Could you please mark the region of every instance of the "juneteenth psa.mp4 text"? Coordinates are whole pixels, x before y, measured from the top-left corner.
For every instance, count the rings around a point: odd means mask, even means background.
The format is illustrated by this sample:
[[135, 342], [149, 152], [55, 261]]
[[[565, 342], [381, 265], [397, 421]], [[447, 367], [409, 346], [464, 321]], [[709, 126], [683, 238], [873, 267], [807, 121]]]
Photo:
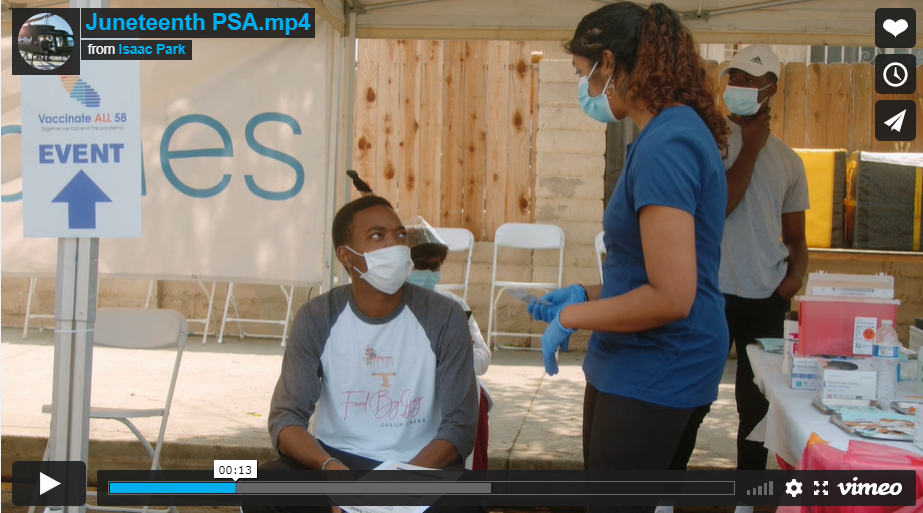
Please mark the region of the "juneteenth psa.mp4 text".
[[82, 38], [315, 38], [315, 13], [313, 8], [195, 9], [157, 8], [123, 8], [91, 9], [83, 8], [80, 14], [80, 34]]

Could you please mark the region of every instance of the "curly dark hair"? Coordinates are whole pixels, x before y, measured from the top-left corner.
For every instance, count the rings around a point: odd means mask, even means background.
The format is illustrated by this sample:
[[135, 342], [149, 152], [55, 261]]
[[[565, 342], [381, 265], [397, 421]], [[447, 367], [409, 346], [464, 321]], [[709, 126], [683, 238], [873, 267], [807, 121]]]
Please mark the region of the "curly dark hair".
[[704, 62], [689, 30], [682, 25], [679, 15], [662, 3], [655, 3], [647, 8], [626, 0], [607, 5], [585, 16], [577, 26], [573, 38], [564, 45], [567, 52], [595, 61], [600, 61], [604, 50], [610, 50], [614, 56], [616, 77], [621, 71], [628, 80], [619, 88], [626, 98], [642, 100], [649, 111], [656, 115], [667, 106], [679, 103], [693, 108], [710, 130], [722, 155], [726, 157], [728, 130], [726, 122], [715, 105], [716, 85], [706, 72]]

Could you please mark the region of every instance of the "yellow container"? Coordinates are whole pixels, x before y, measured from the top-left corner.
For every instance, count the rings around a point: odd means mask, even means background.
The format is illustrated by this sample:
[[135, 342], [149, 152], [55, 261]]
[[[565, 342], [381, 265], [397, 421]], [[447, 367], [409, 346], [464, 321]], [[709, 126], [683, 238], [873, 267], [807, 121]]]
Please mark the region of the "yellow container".
[[805, 233], [807, 246], [818, 248], [841, 248], [846, 247], [844, 204], [846, 196], [846, 168], [847, 154], [845, 150], [826, 150], [794, 149], [804, 162], [810, 201], [810, 209], [805, 212]]

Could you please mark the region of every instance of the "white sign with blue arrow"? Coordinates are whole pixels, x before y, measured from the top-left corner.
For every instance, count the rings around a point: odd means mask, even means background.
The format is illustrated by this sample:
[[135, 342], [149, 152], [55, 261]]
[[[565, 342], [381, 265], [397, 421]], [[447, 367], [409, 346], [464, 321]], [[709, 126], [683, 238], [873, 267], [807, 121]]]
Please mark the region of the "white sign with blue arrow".
[[141, 190], [140, 69], [138, 61], [82, 61], [80, 76], [21, 76], [23, 226], [25, 237], [67, 237], [132, 238], [141, 236]]

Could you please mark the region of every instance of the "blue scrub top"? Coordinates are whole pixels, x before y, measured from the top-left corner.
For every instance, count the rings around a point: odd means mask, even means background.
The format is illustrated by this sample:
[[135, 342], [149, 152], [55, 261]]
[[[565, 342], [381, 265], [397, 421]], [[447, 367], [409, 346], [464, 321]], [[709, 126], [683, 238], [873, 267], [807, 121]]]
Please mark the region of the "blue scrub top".
[[583, 367], [589, 383], [599, 391], [662, 406], [681, 409], [698, 407], [715, 401], [728, 352], [728, 330], [724, 313], [724, 299], [718, 288], [718, 272], [727, 198], [725, 167], [711, 132], [694, 110], [685, 105], [665, 109], [652, 119], [629, 148], [624, 168], [604, 214], [603, 225], [607, 255], [603, 267], [604, 281], [600, 298], [619, 296], [648, 283], [644, 262], [638, 213], [645, 206], [657, 205], [680, 209], [694, 216], [697, 283], [695, 299], [688, 318], [656, 328], [636, 333], [593, 332]]

